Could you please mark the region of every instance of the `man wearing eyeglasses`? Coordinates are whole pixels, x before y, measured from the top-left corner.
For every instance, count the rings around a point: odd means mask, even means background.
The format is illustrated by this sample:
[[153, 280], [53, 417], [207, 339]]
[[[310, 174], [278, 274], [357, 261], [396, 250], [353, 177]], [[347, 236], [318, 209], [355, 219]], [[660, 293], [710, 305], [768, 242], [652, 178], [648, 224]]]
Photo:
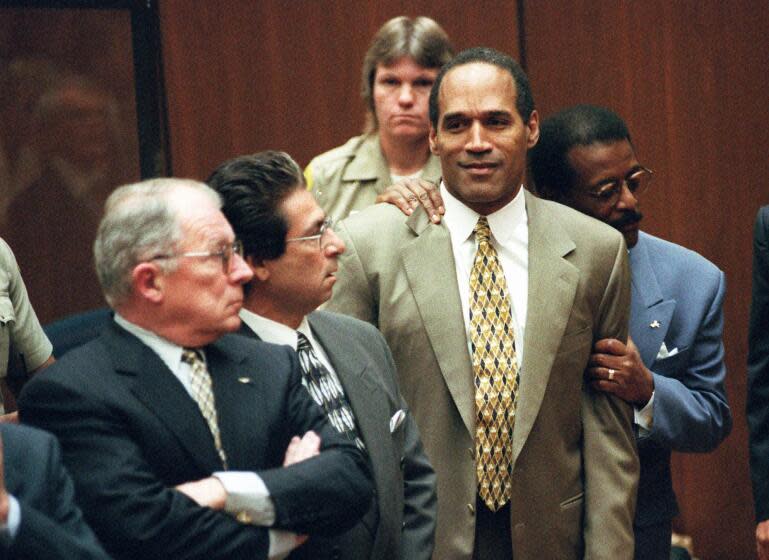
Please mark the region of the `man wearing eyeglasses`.
[[78, 503], [100, 540], [115, 558], [221, 559], [282, 557], [312, 534], [336, 534], [357, 522], [366, 510], [373, 490], [364, 453], [334, 430], [301, 385], [300, 366], [293, 351], [229, 334], [239, 328], [244, 285], [253, 275], [242, 257], [242, 249], [221, 210], [220, 196], [204, 184], [177, 179], [157, 179], [119, 188], [109, 197], [94, 247], [96, 269], [106, 298], [114, 312], [114, 319], [97, 339], [68, 353], [51, 371], [28, 382], [20, 398], [20, 419], [57, 434], [75, 483]]
[[629, 251], [632, 280], [630, 335], [627, 345], [613, 338], [596, 341], [588, 372], [595, 388], [619, 396], [634, 406], [641, 471], [634, 528], [636, 540], [636, 560], [670, 559], [671, 521], [678, 511], [671, 480], [670, 452], [711, 452], [730, 432], [732, 420], [724, 389], [725, 365], [722, 339], [725, 280], [723, 272], [697, 253], [640, 231], [639, 199], [651, 180], [652, 172], [639, 163], [627, 127], [618, 115], [600, 106], [575, 106], [544, 120], [539, 143], [530, 154], [531, 170], [539, 193], [612, 225], [624, 235]]
[[428, 560], [432, 555], [436, 517], [435, 475], [423, 450], [416, 425], [399, 392], [392, 356], [381, 334], [373, 326], [352, 318], [315, 309], [330, 298], [337, 268], [337, 258], [346, 247], [333, 231], [331, 222], [307, 188], [300, 168], [287, 153], [270, 151], [233, 159], [220, 165], [207, 181], [224, 199], [223, 211], [245, 248], [246, 261], [253, 273], [253, 279], [245, 285], [245, 302], [240, 312], [243, 335], [295, 348], [303, 368], [303, 385], [325, 412], [334, 427], [369, 456], [376, 489], [375, 498], [367, 514], [351, 530], [335, 538], [312, 537], [290, 558], [365, 560]]

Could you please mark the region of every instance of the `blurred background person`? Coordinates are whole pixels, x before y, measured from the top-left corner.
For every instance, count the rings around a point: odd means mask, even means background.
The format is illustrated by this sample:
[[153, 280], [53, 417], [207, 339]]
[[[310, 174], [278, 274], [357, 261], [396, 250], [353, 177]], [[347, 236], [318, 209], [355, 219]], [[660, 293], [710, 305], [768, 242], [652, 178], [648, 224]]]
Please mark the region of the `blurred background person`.
[[38, 303], [37, 311], [44, 322], [69, 314], [98, 306], [101, 302], [100, 290], [93, 270], [91, 246], [104, 202], [114, 187], [135, 177], [139, 173], [128, 162], [117, 100], [114, 95], [86, 76], [71, 74], [59, 80], [37, 100], [33, 115], [33, 142], [39, 165], [38, 173], [31, 181], [18, 186], [16, 195], [10, 204], [3, 235], [14, 249], [18, 262], [22, 268], [31, 298]]
[[453, 49], [446, 33], [436, 21], [424, 16], [412, 18], [400, 16], [387, 21], [376, 34], [365, 56], [362, 71], [362, 93], [368, 112], [364, 133], [351, 139], [343, 145], [314, 158], [304, 171], [308, 185], [327, 214], [339, 219], [373, 204], [378, 194], [391, 184], [405, 178], [417, 177], [436, 182], [440, 176], [439, 160], [430, 153], [428, 141], [429, 126], [428, 101], [430, 90], [440, 67], [453, 57]]

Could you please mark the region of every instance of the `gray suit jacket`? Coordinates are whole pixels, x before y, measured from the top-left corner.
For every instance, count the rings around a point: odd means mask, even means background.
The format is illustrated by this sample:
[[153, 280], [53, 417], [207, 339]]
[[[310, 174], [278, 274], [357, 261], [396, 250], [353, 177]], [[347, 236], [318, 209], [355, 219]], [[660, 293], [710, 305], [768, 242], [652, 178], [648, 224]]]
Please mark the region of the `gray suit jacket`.
[[[323, 347], [341, 382], [356, 418], [361, 436], [366, 445], [375, 484], [376, 498], [369, 513], [351, 530], [337, 537], [314, 537], [292, 555], [292, 559], [315, 559], [336, 558], [354, 560], [392, 560], [398, 558], [409, 560], [429, 559], [433, 551], [437, 509], [435, 474], [424, 452], [416, 424], [397, 388], [395, 364], [383, 336], [369, 324], [350, 317], [317, 310], [308, 316], [308, 321], [315, 337]], [[405, 418], [391, 433], [390, 420], [401, 409], [405, 414]], [[240, 333], [256, 336], [243, 322]]]
[[[591, 391], [585, 382], [584, 371], [594, 340], [607, 337], [626, 338], [630, 303], [630, 281], [625, 243], [616, 230], [558, 204], [542, 201], [525, 192], [529, 226], [529, 290], [520, 391], [513, 441], [514, 465], [511, 516], [513, 555], [517, 559], [633, 558], [632, 522], [638, 471], [630, 408], [618, 399]], [[475, 425], [474, 383], [449, 233], [445, 225], [432, 225], [422, 211], [405, 218], [395, 206], [379, 205], [356, 214], [340, 224], [339, 231], [346, 244], [330, 308], [357, 316], [378, 326], [389, 344], [398, 367], [400, 387], [418, 423], [426, 449], [438, 476], [439, 507], [435, 559], [471, 559], [474, 546], [476, 483], [473, 437]]]

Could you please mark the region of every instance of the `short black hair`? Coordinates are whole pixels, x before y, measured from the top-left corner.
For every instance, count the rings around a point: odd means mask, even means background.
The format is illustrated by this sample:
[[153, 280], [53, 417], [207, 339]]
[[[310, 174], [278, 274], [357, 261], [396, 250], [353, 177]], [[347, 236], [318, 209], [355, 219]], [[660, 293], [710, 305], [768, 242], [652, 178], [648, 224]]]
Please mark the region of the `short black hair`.
[[300, 166], [286, 152], [265, 151], [256, 154], [237, 157], [220, 165], [207, 179], [207, 184], [221, 195], [223, 201], [222, 212], [231, 224], [236, 236], [244, 244], [244, 254], [258, 260], [266, 260], [278, 258], [284, 253], [288, 222], [279, 207], [286, 198], [298, 189], [306, 187]]
[[432, 126], [437, 130], [439, 117], [439, 95], [442, 82], [446, 74], [451, 70], [459, 66], [472, 63], [484, 63], [496, 66], [505, 70], [510, 73], [514, 81], [516, 89], [516, 109], [523, 120], [527, 121], [535, 108], [535, 104], [528, 77], [519, 64], [511, 57], [503, 53], [487, 47], [474, 47], [461, 52], [441, 68], [431, 89], [429, 100], [429, 115]]
[[624, 121], [614, 112], [604, 107], [588, 105], [578, 105], [566, 109], [543, 120], [540, 126], [540, 136], [538, 144], [529, 151], [529, 163], [537, 194], [545, 198], [560, 200], [573, 188], [577, 178], [568, 158], [569, 151], [576, 146], [587, 146], [597, 143], [608, 143], [625, 140], [631, 142], [630, 134]]

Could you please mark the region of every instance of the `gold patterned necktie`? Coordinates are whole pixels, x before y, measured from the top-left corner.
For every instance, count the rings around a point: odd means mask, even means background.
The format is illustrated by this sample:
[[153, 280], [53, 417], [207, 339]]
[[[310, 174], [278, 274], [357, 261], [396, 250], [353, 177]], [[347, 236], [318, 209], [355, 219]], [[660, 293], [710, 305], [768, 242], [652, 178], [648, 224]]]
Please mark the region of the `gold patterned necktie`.
[[227, 458], [222, 446], [218, 424], [211, 378], [201, 351], [197, 349], [184, 348], [182, 355], [182, 361], [188, 364], [191, 372], [190, 381], [190, 387], [192, 395], [209, 427], [214, 440], [215, 447], [221, 459], [225, 469], [227, 468]]
[[490, 231], [487, 218], [481, 215], [474, 231], [478, 243], [478, 247], [470, 277], [470, 332], [475, 389], [476, 416], [475, 453], [479, 495], [491, 511], [496, 511], [510, 500], [512, 488], [512, 435], [514, 426], [518, 384], [518, 369], [515, 352], [515, 337], [512, 323], [511, 308], [505, 277], [495, 249], [490, 242]]

